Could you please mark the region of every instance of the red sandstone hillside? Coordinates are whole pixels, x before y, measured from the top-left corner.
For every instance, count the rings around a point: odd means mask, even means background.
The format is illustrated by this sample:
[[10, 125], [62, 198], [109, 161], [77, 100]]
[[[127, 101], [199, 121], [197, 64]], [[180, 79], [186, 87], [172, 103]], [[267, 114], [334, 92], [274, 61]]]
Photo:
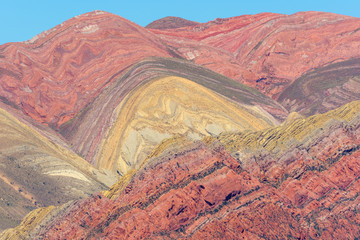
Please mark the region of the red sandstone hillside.
[[97, 11], [73, 18], [23, 43], [11, 43], [0, 46], [0, 96], [3, 101], [19, 107], [26, 114], [39, 121], [56, 127], [71, 119], [112, 81], [123, 73], [125, 69], [143, 59], [152, 56], [185, 58], [219, 73], [254, 87], [272, 97], [278, 96], [284, 88], [307, 71], [329, 63], [360, 56], [358, 41], [360, 37], [360, 19], [327, 13], [312, 12], [298, 13], [291, 16], [267, 13], [215, 20], [204, 24], [174, 29], [150, 31], [120, 17], [106, 12]]
[[[222, 49], [234, 55], [235, 63], [248, 70], [244, 72], [243, 70], [228, 72], [206, 65], [213, 70], [240, 81], [244, 82], [270, 96], [277, 97], [282, 90], [297, 78], [306, 72], [314, 68], [342, 60], [346, 60], [360, 55], [359, 43], [360, 37], [360, 19], [356, 18], [329, 13], [315, 12], [301, 12], [291, 15], [285, 15], [269, 13], [263, 13], [255, 15], [248, 15], [224, 19], [216, 19], [210, 22], [190, 27], [164, 30], [151, 30], [166, 39], [170, 45], [185, 39], [190, 39]], [[193, 53], [189, 58], [196, 62], [201, 62], [197, 58], [199, 54]]]
[[[95, 11], [71, 19], [51, 29], [36, 36], [27, 42], [19, 43], [10, 43], [0, 46], [0, 95], [0, 99], [6, 103], [21, 109], [26, 114], [40, 122], [56, 127], [69, 120], [73, 117], [85, 106], [90, 102], [111, 82], [117, 77], [122, 75], [128, 67], [146, 58], [155, 56], [162, 57], [172, 57], [183, 58], [183, 53], [163, 43], [163, 40], [147, 30], [119, 16], [101, 11]], [[224, 53], [224, 50], [207, 46], [200, 46], [198, 42], [182, 43], [183, 49], [195, 49], [204, 56], [201, 64], [205, 65], [209, 62], [213, 62], [217, 68], [224, 68], [239, 69], [238, 65], [230, 63], [235, 59], [231, 54]], [[203, 55], [207, 52], [211, 55]]]
[[[355, 239], [359, 237], [360, 121], [360, 102], [352, 102], [360, 97], [358, 59], [360, 52], [360, 19], [327, 13], [310, 12], [287, 15], [267, 13], [223, 19], [185, 27], [177, 21], [176, 28], [162, 30], [146, 29], [118, 16], [100, 10], [73, 18], [23, 43], [10, 43], [0, 46], [0, 144], [0, 192], [7, 196], [0, 198], [0, 215], [8, 217], [0, 222], [3, 228], [13, 226], [30, 210], [40, 205], [45, 207], [31, 212], [17, 228], [3, 232], [0, 238], [11, 239], [151, 238], [209, 239], [213, 238], [284, 239], [338, 238]], [[285, 123], [279, 125], [288, 113], [280, 104], [267, 96], [278, 99], [288, 109], [311, 115], [351, 103], [334, 111], [304, 119], [295, 113], [289, 115]], [[50, 125], [54, 131], [22, 115], [20, 111], [39, 122]], [[263, 94], [226, 76], [255, 87], [268, 95]], [[98, 191], [117, 181], [108, 191]]]
[[359, 207], [360, 166], [359, 161], [360, 102], [354, 102], [341, 108], [323, 115], [316, 116], [287, 125], [258, 132], [249, 132], [220, 136], [212, 141], [198, 142], [181, 149], [176, 144], [159, 156], [153, 158], [140, 170], [127, 175], [109, 191], [53, 209], [49, 208], [30, 214], [19, 228], [5, 232], [3, 237], [24, 237], [38, 239], [225, 239], [356, 239], [360, 236]]
[[0, 53], [1, 58], [0, 67], [0, 96], [17, 105], [28, 115], [39, 121], [54, 125], [63, 123], [70, 119], [82, 108], [101, 92], [103, 88], [117, 76], [121, 74], [124, 69], [148, 56], [160, 56], [167, 57], [171, 56], [168, 50], [154, 34], [131, 22], [116, 15], [100, 11], [94, 11], [71, 19], [43, 33], [24, 43], [11, 43], [0, 46]]

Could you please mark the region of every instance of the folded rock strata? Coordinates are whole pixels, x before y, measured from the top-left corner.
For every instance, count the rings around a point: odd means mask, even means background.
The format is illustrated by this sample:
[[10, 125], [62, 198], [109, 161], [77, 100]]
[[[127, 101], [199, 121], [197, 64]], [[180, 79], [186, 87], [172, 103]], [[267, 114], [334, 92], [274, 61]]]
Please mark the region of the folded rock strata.
[[98, 168], [110, 170], [114, 173], [122, 175], [132, 168], [139, 166], [153, 148], [163, 140], [177, 135], [192, 139], [200, 139], [205, 136], [216, 135], [222, 132], [246, 129], [261, 129], [278, 124], [287, 114], [283, 107], [270, 98], [250, 88], [195, 64], [173, 59], [156, 58], [142, 61], [134, 66], [122, 76], [118, 78], [90, 104], [72, 120], [60, 126], [61, 133], [71, 144], [74, 150]]
[[19, 224], [22, 218], [30, 211], [35, 208], [52, 205], [59, 205], [75, 199], [85, 198], [89, 196], [93, 193], [105, 189], [112, 184], [117, 179], [109, 175], [100, 172], [83, 159], [67, 148], [54, 141], [55, 135], [53, 135], [51, 141], [47, 136], [36, 130], [35, 125], [26, 124], [26, 120], [21, 121], [4, 109], [0, 107], [0, 222], [1, 230]]
[[[259, 152], [254, 151], [232, 157], [227, 150], [229, 143], [221, 144], [222, 139], [204, 139], [204, 143], [198, 142], [179, 150], [152, 158], [138, 172], [125, 176], [122, 184], [115, 185], [121, 190], [112, 196], [107, 193], [96, 194], [87, 199], [67, 204], [55, 209], [50, 208], [38, 210], [41, 214], [31, 213], [18, 228], [2, 232], [2, 237], [26, 237], [51, 239], [64, 238], [104, 238], [119, 239], [158, 238], [169, 239], [176, 238], [185, 239], [224, 238], [233, 239], [290, 238], [315, 239], [341, 238], [354, 239], [359, 237], [359, 192], [360, 166], [358, 161], [360, 145], [360, 117], [359, 112], [360, 102], [354, 102], [326, 114], [304, 119], [273, 129], [271, 142], [284, 141], [276, 136], [302, 123], [303, 131], [296, 140], [297, 144], [285, 149], [279, 144], [269, 144], [276, 147], [266, 148], [263, 139], [270, 139], [266, 137], [258, 139]], [[37, 223], [26, 228], [30, 217]], [[247, 151], [241, 144], [236, 147], [236, 151]], [[254, 133], [267, 136], [269, 131]], [[42, 224], [43, 228], [37, 228], [36, 224]], [[287, 142], [292, 140], [287, 136]], [[314, 140], [313, 133], [317, 133]]]

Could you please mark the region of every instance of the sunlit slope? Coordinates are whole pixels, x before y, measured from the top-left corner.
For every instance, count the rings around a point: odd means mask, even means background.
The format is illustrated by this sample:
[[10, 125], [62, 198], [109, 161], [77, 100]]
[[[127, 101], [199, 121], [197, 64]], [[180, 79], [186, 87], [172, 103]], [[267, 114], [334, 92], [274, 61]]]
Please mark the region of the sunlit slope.
[[53, 206], [48, 206], [50, 207], [43, 208], [39, 208], [32, 211], [27, 215], [24, 218], [21, 222], [21, 224], [15, 228], [11, 228], [7, 229], [0, 234], [0, 238], [3, 239], [11, 240], [24, 239], [29, 239], [28, 232], [29, 232], [38, 227], [38, 226], [44, 219], [47, 215], [53, 211], [54, 211], [55, 207]]
[[[212, 239], [216, 233], [229, 239], [274, 239], [278, 238], [331, 239], [355, 239], [359, 237], [359, 201], [360, 169], [359, 160], [360, 102], [353, 102], [328, 113], [294, 121], [282, 126], [260, 131], [249, 131], [236, 134], [221, 135], [217, 138], [207, 137], [201, 141], [190, 143], [180, 137], [171, 138], [163, 141], [154, 149], [145, 165], [134, 171], [130, 171], [108, 191], [54, 208], [45, 208], [31, 212], [18, 227], [4, 231], [0, 238], [13, 239], [24, 237], [32, 239], [102, 239], [138, 239], [142, 238], [197, 239]], [[231, 151], [232, 157], [227, 150]]]
[[45, 137], [35, 130], [21, 122], [5, 110], [0, 108], [0, 221], [0, 229], [14, 226], [31, 210], [37, 207], [64, 203], [70, 200], [82, 198], [86, 197], [93, 193], [98, 191], [113, 183], [113, 179], [98, 171], [83, 159], [72, 152]]
[[279, 126], [261, 131], [248, 131], [230, 134], [223, 134], [215, 138], [220, 141], [230, 152], [236, 156], [241, 156], [242, 153], [247, 152], [262, 151], [263, 153], [270, 152], [276, 154], [280, 154], [292, 147], [296, 147], [299, 143], [306, 144], [315, 144], [318, 134], [323, 131], [331, 133], [331, 127], [336, 122], [347, 122], [352, 120], [359, 115], [360, 109], [360, 101], [354, 101], [341, 107], [323, 114], [314, 115], [305, 119], [298, 119], [289, 124]]
[[14, 43], [8, 43], [0, 46], [0, 101], [9, 102], [17, 106], [26, 114], [39, 122], [48, 124], [55, 128], [72, 118], [85, 106], [91, 102], [122, 70], [147, 57], [154, 56], [170, 57], [171, 55], [159, 38], [145, 29], [128, 20], [116, 15], [102, 11], [92, 11], [72, 18], [48, 30], [43, 32], [26, 42]]
[[269, 118], [258, 109], [251, 107], [240, 106], [209, 90], [187, 79], [176, 77], [164, 77], [145, 84], [131, 92], [116, 109], [116, 120], [108, 132], [97, 156], [95, 167], [109, 169], [115, 172], [126, 173], [129, 168], [135, 168], [141, 163], [157, 144], [167, 138], [178, 135], [185, 136], [190, 139], [198, 140], [205, 136], [215, 136], [223, 132], [236, 131], [247, 129], [257, 130], [266, 128], [274, 124]]
[[[61, 133], [69, 142], [74, 150], [92, 164], [99, 167], [111, 168], [113, 172], [125, 173], [125, 172], [113, 163], [105, 164], [107, 158], [117, 158], [121, 155], [126, 156], [126, 165], [131, 166], [130, 162], [137, 163], [138, 159], [129, 159], [141, 155], [142, 160], [151, 150], [152, 144], [147, 146], [146, 151], [140, 154], [138, 134], [144, 139], [141, 145], [145, 145], [151, 142], [156, 145], [163, 139], [170, 137], [176, 134], [184, 134], [193, 139], [198, 139], [208, 135], [215, 135], [225, 131], [231, 131], [248, 128], [253, 129], [258, 129], [279, 124], [287, 115], [287, 111], [279, 104], [270, 98], [253, 89], [191, 62], [167, 58], [152, 58], [140, 62], [129, 69], [111, 85], [102, 92], [94, 101], [81, 111], [75, 118], [61, 126]], [[117, 133], [122, 138], [126, 135], [127, 139], [113, 145], [114, 156], [102, 147], [108, 144], [108, 138], [118, 118], [126, 118], [121, 121], [129, 121], [133, 119], [148, 119], [150, 126], [146, 127], [145, 123], [141, 121], [141, 133], [135, 133], [129, 130], [124, 130], [129, 123], [122, 122], [121, 129], [126, 132]], [[147, 109], [137, 113], [134, 118], [129, 116], [139, 107]], [[153, 130], [155, 121], [160, 125]], [[125, 142], [129, 148], [125, 152]], [[244, 110], [247, 114], [238, 115]], [[176, 84], [172, 79], [177, 79]], [[149, 112], [148, 116], [143, 112]], [[259, 119], [252, 121], [254, 117]], [[152, 90], [147, 90], [148, 86]], [[99, 164], [100, 160], [104, 164]]]

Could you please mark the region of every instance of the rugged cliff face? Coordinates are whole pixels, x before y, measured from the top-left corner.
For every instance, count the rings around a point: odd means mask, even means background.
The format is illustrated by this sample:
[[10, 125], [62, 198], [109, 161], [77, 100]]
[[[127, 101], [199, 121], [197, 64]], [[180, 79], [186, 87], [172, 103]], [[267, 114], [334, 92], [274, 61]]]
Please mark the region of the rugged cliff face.
[[259, 132], [247, 132], [245, 136], [258, 135], [252, 142], [250, 137], [238, 137], [234, 135], [216, 138], [206, 137], [203, 142], [194, 143], [180, 150], [171, 147], [152, 158], [137, 173], [131, 172], [109, 191], [55, 209], [41, 210], [50, 212], [41, 216], [31, 215], [40, 224], [45, 225], [42, 229], [30, 227], [30, 231], [23, 232], [25, 222], [15, 230], [3, 232], [3, 236], [26, 236], [49, 239], [66, 238], [76, 239], [85, 238], [137, 239], [142, 238], [222, 238], [240, 239], [245, 238], [257, 239], [262, 238], [344, 238], [353, 239], [359, 236], [359, 186], [360, 168], [359, 159], [360, 102], [354, 102], [326, 114], [295, 121], [291, 124]]

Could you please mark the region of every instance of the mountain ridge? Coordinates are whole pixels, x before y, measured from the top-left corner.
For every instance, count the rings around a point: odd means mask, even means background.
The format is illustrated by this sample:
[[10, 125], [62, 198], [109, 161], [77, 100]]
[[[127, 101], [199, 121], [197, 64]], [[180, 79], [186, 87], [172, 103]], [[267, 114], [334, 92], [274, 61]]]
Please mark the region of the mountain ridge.
[[173, 18], [166, 18], [162, 29], [144, 28], [119, 16], [102, 11], [94, 11], [73, 18], [22, 43], [9, 43], [0, 46], [0, 196], [0, 230], [11, 227], [0, 234], [0, 239], [125, 238], [201, 239], [223, 237], [231, 239], [288, 238], [304, 239], [345, 237], [351, 239], [359, 237], [360, 142], [359, 64], [360, 19], [325, 12], [301, 12], [290, 15], [263, 13], [215, 20], [204, 23], [190, 23], [176, 18], [174, 28], [168, 28]]

